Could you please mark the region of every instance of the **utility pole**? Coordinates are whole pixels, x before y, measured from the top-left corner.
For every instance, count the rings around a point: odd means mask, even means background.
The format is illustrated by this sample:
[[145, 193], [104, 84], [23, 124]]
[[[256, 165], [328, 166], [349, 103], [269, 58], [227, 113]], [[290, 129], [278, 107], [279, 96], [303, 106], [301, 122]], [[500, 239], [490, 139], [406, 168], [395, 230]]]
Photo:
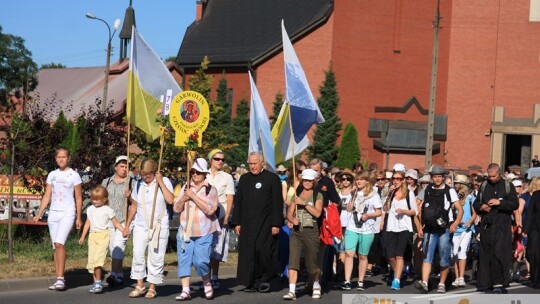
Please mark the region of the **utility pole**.
[[432, 164], [433, 146], [434, 123], [435, 117], [436, 93], [437, 74], [438, 56], [439, 32], [440, 28], [440, 0], [437, 0], [437, 6], [436, 10], [435, 19], [433, 25], [435, 31], [433, 44], [432, 67], [430, 95], [428, 115], [427, 134], [426, 140], [425, 161], [425, 170], [428, 171]]

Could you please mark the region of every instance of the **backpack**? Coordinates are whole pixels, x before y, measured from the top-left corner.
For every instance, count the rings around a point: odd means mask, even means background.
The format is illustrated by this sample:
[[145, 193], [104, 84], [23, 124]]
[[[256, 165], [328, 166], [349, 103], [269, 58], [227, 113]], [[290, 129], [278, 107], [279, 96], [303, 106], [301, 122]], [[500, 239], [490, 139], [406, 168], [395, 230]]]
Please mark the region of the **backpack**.
[[443, 189], [434, 189], [431, 184], [425, 188], [424, 202], [422, 210], [422, 221], [425, 226], [426, 230], [431, 231], [440, 231], [446, 229], [449, 225], [449, 209], [445, 209], [445, 197], [451, 206], [450, 189], [446, 184]]
[[336, 203], [330, 202], [328, 206], [323, 209], [324, 214], [322, 218], [322, 224], [320, 228], [320, 232], [319, 236], [322, 243], [326, 245], [334, 245], [334, 239], [342, 239], [342, 230], [339, 211]]

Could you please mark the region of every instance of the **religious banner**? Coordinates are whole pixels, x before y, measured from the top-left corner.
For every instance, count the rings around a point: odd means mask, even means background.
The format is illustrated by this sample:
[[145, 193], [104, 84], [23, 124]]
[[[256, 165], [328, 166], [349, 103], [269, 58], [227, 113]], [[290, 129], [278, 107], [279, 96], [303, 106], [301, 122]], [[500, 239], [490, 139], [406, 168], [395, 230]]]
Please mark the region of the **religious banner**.
[[175, 146], [186, 146], [186, 143], [192, 134], [198, 134], [197, 138], [198, 146], [202, 146], [202, 134], [207, 127], [209, 122], [209, 106], [207, 100], [200, 93], [193, 91], [182, 91], [175, 96], [170, 107], [169, 119], [172, 126], [176, 132], [175, 141]]

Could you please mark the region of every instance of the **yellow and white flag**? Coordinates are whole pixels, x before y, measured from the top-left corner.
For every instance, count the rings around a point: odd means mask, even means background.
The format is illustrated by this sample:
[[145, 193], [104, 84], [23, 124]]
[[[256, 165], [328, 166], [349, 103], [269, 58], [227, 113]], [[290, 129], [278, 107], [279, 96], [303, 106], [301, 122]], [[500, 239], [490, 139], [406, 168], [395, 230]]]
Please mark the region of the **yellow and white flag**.
[[[163, 106], [159, 96], [163, 95], [174, 96], [182, 91], [179, 86], [161, 59], [146, 42], [138, 32], [134, 26], [132, 32], [127, 99], [127, 117], [135, 126], [139, 128], [148, 135], [150, 139], [155, 140], [160, 136], [160, 125], [156, 119], [159, 115], [159, 111]], [[167, 94], [167, 90], [172, 90], [172, 94]]]

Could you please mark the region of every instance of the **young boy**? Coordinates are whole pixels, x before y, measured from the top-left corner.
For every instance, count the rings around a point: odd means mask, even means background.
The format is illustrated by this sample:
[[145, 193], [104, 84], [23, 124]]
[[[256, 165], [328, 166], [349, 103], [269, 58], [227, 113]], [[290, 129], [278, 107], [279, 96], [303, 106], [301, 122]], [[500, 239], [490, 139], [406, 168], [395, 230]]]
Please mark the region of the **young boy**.
[[109, 241], [109, 237], [108, 228], [111, 222], [118, 229], [123, 231], [124, 227], [118, 221], [112, 208], [108, 207], [108, 192], [104, 186], [98, 186], [91, 192], [92, 205], [87, 210], [87, 219], [83, 231], [79, 240], [79, 244], [83, 244], [87, 233], [90, 231], [88, 242], [88, 263], [87, 268], [93, 275], [94, 283], [88, 292], [93, 293], [101, 293], [103, 290], [103, 285], [101, 280], [102, 274], [102, 268], [105, 262]]

